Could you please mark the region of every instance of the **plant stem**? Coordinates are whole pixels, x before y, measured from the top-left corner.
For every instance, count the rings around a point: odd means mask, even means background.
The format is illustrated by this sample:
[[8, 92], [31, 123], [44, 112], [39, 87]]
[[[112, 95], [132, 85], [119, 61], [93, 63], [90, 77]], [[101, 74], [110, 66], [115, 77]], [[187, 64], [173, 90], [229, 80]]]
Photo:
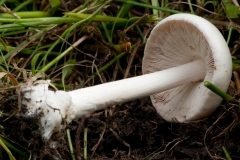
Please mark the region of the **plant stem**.
[[231, 27], [230, 27], [227, 39], [227, 46], [229, 44], [231, 37], [233, 28]]
[[126, 52], [124, 52], [118, 55], [112, 60], [102, 67], [95, 73], [90, 76], [86, 81], [85, 83], [89, 82], [91, 80], [95, 77], [100, 73], [101, 73], [109, 67], [119, 59], [128, 53]]
[[88, 129], [86, 128], [84, 128], [84, 154], [83, 155], [85, 160], [87, 160], [87, 139]]
[[52, 16], [61, 5], [62, 4], [60, 0], [49, 0], [49, 1], [51, 5], [51, 9], [49, 10], [48, 10]]
[[0, 145], [7, 153], [9, 155], [9, 159], [12, 160], [16, 160], [14, 156], [13, 156], [11, 152], [3, 142], [0, 138]]
[[183, 13], [179, 11], [178, 11], [165, 8], [154, 6], [153, 6], [149, 4], [145, 4], [141, 3], [128, 0], [114, 0], [117, 2], [127, 3], [132, 4], [138, 6], [140, 6], [146, 8], [155, 9], [166, 12], [177, 14], [178, 13]]
[[[120, 18], [109, 16], [97, 15], [91, 19], [92, 21], [107, 22], [116, 22], [114, 21], [119, 22], [124, 22], [129, 20], [124, 18]], [[74, 18], [86, 19], [90, 17], [91, 15], [91, 14], [75, 13], [66, 13], [66, 15]]]
[[[127, 16], [127, 15], [130, 11], [130, 10], [133, 6], [134, 5], [129, 3], [126, 3], [122, 4], [122, 5], [119, 12], [118, 13], [117, 17], [123, 17]], [[137, 1], [135, 0], [129, 0], [132, 1]]]
[[[22, 18], [33, 18], [44, 17], [48, 17], [50, 16], [49, 12], [39, 11], [29, 11], [25, 12], [15, 12], [15, 14]], [[0, 13], [0, 17], [3, 18], [15, 18], [15, 17], [8, 13]]]
[[16, 148], [5, 140], [0, 136], [0, 140], [9, 148], [20, 155], [21, 156], [25, 158], [25, 159], [29, 159], [29, 156], [24, 153]]
[[[160, 7], [159, 6], [159, 2], [155, 0], [151, 0], [152, 4], [152, 6]], [[159, 11], [157, 9], [153, 9], [153, 14], [158, 17], [159, 17]]]
[[226, 148], [224, 147], [221, 148], [223, 149], [226, 159], [228, 160], [232, 160], [232, 159], [228, 153]]
[[188, 0], [189, 7], [192, 14], [194, 14], [194, 9], [193, 11], [191, 0]]
[[22, 26], [33, 26], [37, 27], [37, 25], [45, 25], [56, 24], [67, 23], [71, 23], [78, 22], [79, 20], [78, 18], [74, 18], [58, 17], [46, 17], [44, 18], [29, 18], [21, 19], [5, 18], [0, 18], [0, 22], [11, 23], [17, 23], [15, 24], [6, 24], [0, 27], [1, 28], [6, 28], [6, 25], [9, 29], [9, 27]]
[[[0, 45], [0, 50], [4, 51], [9, 52], [15, 49], [15, 47], [9, 46]], [[28, 48], [21, 50], [20, 54], [21, 52], [21, 54], [30, 55], [35, 51], [31, 49], [26, 49]], [[59, 52], [50, 52], [49, 55], [56, 56], [60, 55], [59, 54]], [[46, 54], [47, 51], [39, 50], [34, 54], [42, 53], [43, 55]]]
[[22, 3], [12, 10], [13, 12], [17, 12], [18, 11], [29, 4], [33, 2], [35, 0], [28, 0]]
[[39, 71], [38, 73], [41, 72], [45, 73], [49, 68], [50, 68], [62, 58], [75, 48], [77, 46], [81, 43], [86, 39], [88, 38], [88, 36], [84, 36], [76, 42], [66, 50], [59, 55], [52, 61], [50, 62]]
[[[96, 16], [97, 12], [98, 14], [102, 8], [106, 6], [106, 4], [110, 3], [111, 1], [112, 0], [108, 0], [103, 3], [102, 3], [100, 7], [98, 7], [94, 13], [89, 17], [86, 19], [81, 20], [75, 23], [70, 27], [64, 31], [64, 33], [60, 36], [64, 39], [68, 39], [69, 38], [71, 34], [70, 32], [74, 30], [76, 28], [81, 24], [87, 21], [95, 16]], [[49, 63], [38, 72], [44, 72], [48, 70], [51, 67], [69, 52], [73, 49], [79, 44], [83, 41], [86, 36], [84, 36], [76, 42], [70, 47], [62, 53], [52, 61]], [[49, 47], [48, 52], [49, 53], [56, 45], [62, 41], [62, 40], [63, 39], [59, 38]], [[47, 53], [46, 56], [43, 57], [43, 61], [44, 65], [47, 63], [45, 63], [47, 60]]]
[[0, 6], [2, 6], [5, 2], [7, 0], [1, 0], [0, 2]]
[[205, 86], [213, 92], [220, 96], [221, 97], [226, 100], [228, 100], [228, 101], [233, 99], [233, 97], [229, 95], [220, 89], [216, 86], [211, 83], [212, 82], [206, 81], [204, 82], [204, 86]]
[[135, 23], [140, 19], [142, 19], [137, 23], [140, 24], [145, 24], [147, 23], [159, 21], [160, 19], [158, 18], [154, 15], [149, 15], [147, 16], [143, 17], [145, 18], [139, 17], [133, 17], [129, 19], [125, 20], [127, 21], [117, 22], [110, 22], [105, 26], [109, 29], [112, 29], [125, 28]]
[[75, 157], [73, 149], [71, 137], [69, 128], [68, 130], [67, 128], [67, 135], [69, 146], [70, 151], [72, 159], [73, 160], [75, 160]]
[[30, 37], [28, 38], [29, 39], [24, 41], [16, 47], [5, 55], [4, 56], [2, 59], [1, 57], [0, 59], [0, 63], [4, 62], [3, 61], [3, 58], [5, 59], [6, 60], [12, 56], [13, 54], [17, 54], [18, 53], [23, 49], [25, 45], [31, 41], [35, 40], [37, 38], [43, 34], [43, 31], [40, 31]]

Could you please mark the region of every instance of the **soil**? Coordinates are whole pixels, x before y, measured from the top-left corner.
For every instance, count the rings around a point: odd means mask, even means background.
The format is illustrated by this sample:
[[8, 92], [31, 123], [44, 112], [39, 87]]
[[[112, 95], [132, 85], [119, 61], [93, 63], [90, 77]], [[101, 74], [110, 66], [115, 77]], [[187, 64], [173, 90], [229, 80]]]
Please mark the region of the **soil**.
[[[84, 128], [87, 128], [87, 153], [88, 159], [152, 159], [158, 159], [171, 160], [176, 159], [181, 160], [224, 159], [225, 156], [222, 147], [227, 148], [229, 153], [233, 159], [240, 159], [240, 141], [239, 108], [236, 104], [224, 101], [220, 107], [208, 118], [187, 124], [174, 124], [166, 122], [158, 115], [149, 98], [144, 98], [127, 103], [94, 113], [86, 117], [73, 122], [66, 127], [70, 130], [75, 155], [77, 159], [83, 159], [84, 142], [83, 138], [84, 132]], [[3, 123], [5, 129], [0, 134], [20, 150], [25, 150], [28, 154], [39, 159], [71, 159], [71, 154], [69, 150], [66, 133], [66, 130], [54, 140], [44, 142], [38, 132], [37, 122], [32, 119], [15, 116]], [[17, 96], [12, 96], [1, 105], [6, 110], [17, 106]], [[51, 148], [50, 145], [55, 142], [58, 142], [57, 148]]]

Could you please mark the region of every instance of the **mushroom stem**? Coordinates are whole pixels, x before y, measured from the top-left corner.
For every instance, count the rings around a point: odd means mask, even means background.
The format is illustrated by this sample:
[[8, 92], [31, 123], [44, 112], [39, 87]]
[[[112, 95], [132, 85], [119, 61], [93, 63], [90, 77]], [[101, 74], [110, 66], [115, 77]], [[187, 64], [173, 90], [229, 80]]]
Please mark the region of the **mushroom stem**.
[[102, 109], [112, 105], [118, 104], [140, 98], [171, 89], [180, 86], [191, 83], [198, 82], [198, 83], [203, 81], [206, 74], [206, 67], [205, 63], [201, 58], [192, 62], [176, 67], [136, 77], [103, 84], [92, 87], [85, 88], [67, 92], [61, 91], [55, 91], [48, 90], [48, 84], [28, 85], [21, 87], [21, 103], [23, 104], [26, 117], [27, 116], [33, 116], [40, 115], [38, 116], [43, 139], [49, 139], [54, 132], [57, 132], [66, 127], [62, 121], [64, 118], [68, 124], [74, 119], [79, 118], [94, 111]]
[[126, 79], [108, 83], [103, 84], [91, 87], [75, 90], [68, 92], [72, 99], [72, 104], [67, 115], [72, 115], [71, 119], [74, 118], [78, 118], [97, 110], [105, 108], [109, 106], [118, 104], [136, 99], [147, 96], [164, 91], [186, 84], [197, 82], [202, 82], [206, 74], [206, 65], [202, 59], [198, 59], [189, 63], [176, 67], [136, 77]]

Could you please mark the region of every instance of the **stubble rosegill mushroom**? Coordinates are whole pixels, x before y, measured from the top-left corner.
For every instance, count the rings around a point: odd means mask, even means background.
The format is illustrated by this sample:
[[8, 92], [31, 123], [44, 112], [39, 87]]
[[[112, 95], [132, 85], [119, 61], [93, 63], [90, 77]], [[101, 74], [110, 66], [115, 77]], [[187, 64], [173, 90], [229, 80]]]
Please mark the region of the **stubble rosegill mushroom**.
[[210, 115], [217, 107], [223, 99], [203, 86], [203, 81], [209, 81], [223, 90], [226, 91], [230, 82], [232, 70], [231, 58], [229, 49], [223, 37], [217, 28], [205, 19], [194, 15], [186, 14], [177, 14], [168, 17], [157, 24], [152, 31], [146, 44], [143, 62], [143, 72], [145, 75], [140, 76], [80, 89], [67, 92], [61, 91], [52, 91], [48, 90], [48, 84], [26, 85], [21, 87], [22, 103], [26, 111], [25, 116], [32, 116], [41, 113], [40, 120], [42, 134], [44, 139], [49, 139], [54, 132], [57, 132], [64, 128], [63, 120], [69, 123], [74, 119], [79, 118], [94, 111], [102, 109], [112, 105], [118, 104], [151, 95], [152, 102], [158, 113], [166, 120], [170, 122], [187, 122], [199, 119]]

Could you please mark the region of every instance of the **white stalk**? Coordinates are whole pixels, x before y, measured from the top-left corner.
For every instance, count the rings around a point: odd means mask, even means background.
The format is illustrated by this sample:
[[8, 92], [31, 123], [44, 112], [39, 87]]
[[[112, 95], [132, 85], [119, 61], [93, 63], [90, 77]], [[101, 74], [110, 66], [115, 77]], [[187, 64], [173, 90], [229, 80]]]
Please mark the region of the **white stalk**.
[[64, 118], [69, 124], [74, 119], [79, 118], [94, 111], [102, 109], [112, 105], [114, 105], [140, 98], [171, 89], [182, 85], [204, 80], [206, 72], [206, 66], [203, 60], [199, 59], [189, 63], [176, 67], [157, 72], [144, 75], [108, 83], [67, 92], [61, 91], [55, 91], [48, 90], [48, 84], [39, 84], [35, 86], [31, 85], [23, 86], [21, 88], [22, 103], [25, 107], [26, 111], [25, 116], [32, 116], [41, 115], [38, 116], [41, 127], [42, 134], [44, 139], [49, 139], [54, 132], [58, 132], [65, 127], [63, 120]]
[[171, 89], [180, 86], [198, 81], [202, 81], [206, 74], [206, 66], [203, 60], [199, 59], [189, 63], [176, 67], [157, 72], [135, 77], [117, 81], [107, 83], [95, 86], [89, 87], [68, 92], [72, 99], [72, 104], [67, 115], [68, 115], [70, 119], [78, 118], [97, 110], [99, 110], [107, 107], [140, 98]]

